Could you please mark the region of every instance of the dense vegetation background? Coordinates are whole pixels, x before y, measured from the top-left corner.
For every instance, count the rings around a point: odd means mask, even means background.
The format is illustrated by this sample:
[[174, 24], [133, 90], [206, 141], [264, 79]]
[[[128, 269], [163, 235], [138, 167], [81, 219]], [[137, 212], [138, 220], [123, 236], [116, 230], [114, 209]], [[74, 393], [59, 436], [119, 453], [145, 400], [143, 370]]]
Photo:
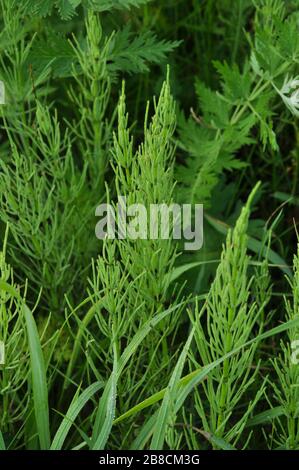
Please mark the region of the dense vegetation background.
[[[299, 365], [297, 359], [299, 332], [299, 263], [297, 254], [298, 184], [299, 46], [299, 2], [295, 0], [56, 0], [0, 1], [0, 79], [5, 85], [5, 104], [0, 106], [0, 205], [2, 248], [0, 260], [0, 339], [5, 345], [5, 364], [0, 367], [0, 449], [163, 449], [299, 449]], [[118, 195], [126, 195], [129, 203], [204, 203], [204, 244], [202, 250], [186, 252], [174, 240], [98, 240], [95, 236], [95, 207], [103, 201], [116, 201]]]

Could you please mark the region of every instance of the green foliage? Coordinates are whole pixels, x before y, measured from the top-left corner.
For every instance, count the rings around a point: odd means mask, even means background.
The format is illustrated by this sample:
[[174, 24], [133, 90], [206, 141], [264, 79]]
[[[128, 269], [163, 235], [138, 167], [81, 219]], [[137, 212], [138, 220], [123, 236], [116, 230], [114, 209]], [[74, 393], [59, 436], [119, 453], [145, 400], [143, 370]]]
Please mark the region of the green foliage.
[[[29, 406], [30, 396], [19, 393], [26, 384], [29, 371], [29, 361], [27, 343], [24, 328], [25, 324], [22, 312], [22, 302], [9, 291], [5, 291], [1, 288], [0, 330], [0, 337], [5, 346], [5, 360], [8, 366], [0, 365], [0, 392], [1, 400], [0, 404], [1, 416], [1, 430], [4, 434], [9, 431], [12, 432], [16, 423], [21, 419], [25, 419], [27, 410]], [[3, 249], [0, 254], [0, 261], [1, 283], [7, 283], [13, 288], [15, 285], [11, 268], [6, 262], [6, 255], [8, 231], [7, 229], [5, 236]], [[11, 403], [15, 403], [13, 409], [11, 409]]]
[[[11, 223], [12, 246], [9, 250], [13, 259], [17, 259], [18, 273], [31, 280], [31, 288], [43, 288], [45, 298], [54, 314], [64, 308], [63, 294], [72, 294], [74, 280], [78, 278], [81, 289], [87, 284], [85, 271], [91, 256], [97, 253], [96, 238], [90, 239], [87, 228], [92, 228], [94, 207], [105, 193], [104, 182], [108, 163], [114, 117], [110, 104], [111, 92], [116, 72], [121, 70], [134, 71], [147, 70], [146, 61], [159, 62], [176, 43], [156, 42], [152, 34], [145, 34], [132, 40], [128, 29], [104, 36], [100, 19], [95, 13], [90, 11], [86, 14], [84, 44], [74, 36], [70, 43], [50, 31], [50, 47], [31, 41], [25, 42], [26, 30], [17, 43], [8, 47], [2, 60], [1, 79], [5, 82], [7, 98], [9, 105], [4, 122], [10, 148], [3, 149], [1, 179], [1, 193], [0, 210], [2, 221]], [[47, 82], [52, 68], [56, 71], [54, 77], [71, 74], [73, 78], [67, 85], [65, 101], [73, 106], [74, 112], [67, 123], [63, 122], [57, 110], [45, 103], [44, 96], [52, 93], [55, 89]], [[23, 7], [13, 10], [14, 4], [7, 3], [4, 20], [6, 35], [11, 38], [22, 21]], [[55, 55], [59, 49], [59, 60]]]
[[[116, 74], [121, 72], [134, 73], [143, 73], [149, 71], [149, 64], [158, 64], [165, 61], [167, 54], [173, 51], [181, 43], [178, 41], [171, 41], [159, 40], [156, 35], [149, 31], [140, 33], [137, 37], [130, 30], [130, 25], [126, 25], [124, 28], [112, 34], [105, 45], [106, 53], [107, 70], [114, 79]], [[63, 35], [49, 30], [46, 37], [36, 41], [36, 42], [29, 55], [28, 62], [32, 64], [35, 70], [41, 70], [46, 67], [51, 67], [54, 77], [68, 77], [72, 76], [74, 66], [76, 69], [76, 76], [84, 75], [84, 67], [80, 59], [71, 45], [70, 41]], [[89, 43], [85, 42], [79, 46], [83, 55], [88, 55], [89, 47]], [[88, 60], [87, 56], [84, 60]]]
[[[299, 449], [298, 385], [299, 297], [299, 251], [293, 256], [297, 244], [299, 113], [299, 2], [295, 0], [150, 1], [146, 0], [0, 0], [0, 79], [5, 88], [5, 104], [0, 106], [0, 299], [0, 348], [4, 342], [5, 363], [0, 365], [0, 450], [82, 450], [164, 449], [183, 450]], [[100, 202], [108, 202], [116, 211], [125, 198], [127, 206], [142, 204], [147, 213], [153, 204], [204, 203], [204, 244], [201, 250], [182, 253], [183, 244], [160, 235], [148, 240], [150, 221], [143, 228], [132, 214], [129, 229], [135, 237], [96, 238]]]
[[[287, 16], [282, 7], [282, 2], [257, 2], [254, 35], [248, 37], [251, 49], [247, 59], [245, 59], [241, 69], [234, 63], [214, 61], [214, 65], [220, 79], [221, 91], [210, 90], [201, 80], [196, 80], [196, 91], [199, 103], [199, 117], [193, 112], [187, 121], [183, 116], [179, 128], [179, 142], [181, 147], [188, 155], [186, 162], [177, 172], [178, 179], [181, 184], [181, 198], [193, 202], [204, 202], [208, 204], [213, 190], [219, 180], [220, 175], [226, 170], [230, 171], [244, 167], [245, 163], [237, 156], [242, 148], [254, 143], [253, 132], [258, 125], [260, 140], [264, 149], [268, 144], [274, 152], [278, 151], [277, 137], [273, 129], [273, 111], [278, 94], [293, 114], [298, 115], [297, 104], [297, 95], [298, 83], [295, 77], [287, 79], [286, 73], [295, 73], [298, 60], [297, 30], [296, 19], [294, 15]], [[282, 86], [276, 85], [283, 82]]]
[[77, 14], [77, 8], [81, 5], [85, 7], [99, 12], [108, 11], [115, 9], [120, 10], [125, 9], [129, 9], [132, 7], [137, 7], [147, 3], [151, 0], [36, 0], [29, 0], [26, 4], [26, 10], [28, 13], [40, 16], [49, 16], [54, 8], [58, 10], [60, 17], [64, 20], [68, 20]]
[[[296, 351], [298, 347], [299, 331], [298, 327], [294, 327], [288, 331], [288, 342], [282, 342], [281, 346], [282, 352], [279, 358], [273, 359], [273, 365], [278, 377], [278, 384], [274, 383], [273, 386], [275, 396], [275, 400], [281, 407], [283, 417], [278, 416], [274, 423], [274, 434], [275, 432], [274, 442], [281, 448], [289, 450], [297, 449], [299, 445], [299, 426], [298, 403], [298, 391], [299, 372]], [[286, 300], [287, 319], [292, 320], [298, 319], [299, 315], [299, 261], [298, 252], [294, 257], [294, 278], [291, 282], [293, 297], [292, 302]]]
[[142, 33], [133, 39], [129, 26], [126, 26], [124, 29], [116, 33], [113, 40], [113, 46], [109, 58], [110, 64], [109, 69], [112, 72], [122, 71], [131, 73], [144, 72], [149, 71], [149, 64], [158, 64], [164, 61], [167, 55], [180, 45], [180, 41], [174, 41], [158, 40], [155, 34], [154, 34], [149, 31]]
[[[254, 302], [250, 303], [249, 299], [251, 294], [252, 279], [248, 278], [249, 258], [246, 251], [247, 247], [247, 229], [250, 203], [257, 189], [256, 187], [250, 197], [247, 204], [242, 210], [233, 232], [229, 231], [226, 242], [214, 280], [204, 305], [200, 312], [196, 311], [194, 321], [199, 323], [195, 332], [195, 338], [198, 350], [199, 360], [195, 358], [197, 367], [206, 365], [228, 354], [234, 349], [247, 342], [252, 336], [264, 305], [258, 305]], [[196, 408], [203, 423], [205, 431], [217, 437], [224, 438], [226, 442], [236, 445], [241, 436], [248, 417], [262, 395], [264, 390], [263, 385], [256, 396], [252, 399], [239, 420], [234, 417], [238, 403], [252, 385], [257, 376], [258, 367], [252, 375], [250, 371], [254, 362], [254, 356], [257, 343], [245, 352], [241, 351], [225, 361], [210, 374], [203, 386], [203, 393], [199, 392], [195, 394]]]

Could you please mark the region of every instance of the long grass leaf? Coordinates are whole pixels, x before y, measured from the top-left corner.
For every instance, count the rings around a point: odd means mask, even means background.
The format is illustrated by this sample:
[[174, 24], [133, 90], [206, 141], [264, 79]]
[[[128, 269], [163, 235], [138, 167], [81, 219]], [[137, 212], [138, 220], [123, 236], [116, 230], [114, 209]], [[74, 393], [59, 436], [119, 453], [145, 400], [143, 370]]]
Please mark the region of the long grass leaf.
[[[115, 415], [116, 401], [117, 380], [118, 362], [117, 357], [116, 346], [114, 343], [114, 354], [113, 369], [109, 380], [106, 386], [98, 408], [96, 416], [96, 420], [92, 438], [91, 450], [103, 450], [107, 442], [113, 423]], [[96, 433], [99, 428], [100, 430], [98, 436]]]
[[51, 445], [50, 450], [61, 450], [66, 438], [69, 431], [75, 420], [88, 401], [94, 396], [96, 392], [100, 390], [104, 386], [104, 382], [96, 382], [83, 391], [79, 396], [75, 395], [74, 399], [69, 407], [69, 408], [55, 435]]
[[[208, 365], [203, 368], [193, 371], [180, 379], [179, 384], [182, 391], [182, 394], [178, 403], [180, 408], [188, 395], [197, 384], [203, 379], [216, 367], [220, 364], [227, 358], [232, 356], [241, 350], [255, 343], [276, 335], [288, 330], [289, 329], [299, 325], [299, 319], [291, 320], [269, 330], [261, 334], [249, 341], [229, 352], [229, 353]], [[114, 424], [118, 423], [128, 418], [146, 408], [154, 404], [164, 398], [167, 389], [166, 387], [133, 407], [124, 413], [115, 420]]]
[[182, 373], [185, 362], [188, 352], [194, 333], [194, 328], [193, 328], [180, 355], [171, 377], [163, 399], [155, 425], [155, 428], [150, 448], [152, 450], [162, 450], [164, 442], [166, 430], [172, 415], [174, 407], [174, 403], [176, 399], [178, 383]]
[[0, 429], [0, 449], [1, 451], [6, 450], [6, 448], [2, 432], [1, 431]]
[[29, 308], [24, 304], [23, 308], [24, 312], [27, 330], [29, 346], [31, 366], [32, 380], [33, 398], [36, 422], [41, 449], [46, 450], [50, 448], [50, 436], [49, 417], [48, 396], [46, 372], [43, 354], [37, 329], [33, 316]]

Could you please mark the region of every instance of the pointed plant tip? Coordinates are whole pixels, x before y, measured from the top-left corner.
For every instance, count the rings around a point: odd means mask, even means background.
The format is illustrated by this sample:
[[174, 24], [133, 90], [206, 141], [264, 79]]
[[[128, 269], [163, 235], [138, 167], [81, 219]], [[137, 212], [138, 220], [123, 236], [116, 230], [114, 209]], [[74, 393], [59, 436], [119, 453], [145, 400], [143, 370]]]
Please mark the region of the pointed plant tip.
[[4, 239], [3, 242], [3, 252], [6, 253], [6, 250], [8, 238], [10, 228], [9, 223], [8, 221], [6, 224]]
[[170, 66], [168, 63], [166, 69], [167, 70], [166, 73], [166, 81], [169, 85], [170, 75]]
[[254, 199], [258, 191], [261, 186], [261, 181], [258, 181], [252, 190], [248, 198], [247, 203], [247, 207], [249, 207], [251, 206]]
[[299, 237], [298, 230], [297, 228], [295, 219], [293, 217], [293, 221], [294, 229], [296, 234], [297, 244], [297, 250], [299, 253]]

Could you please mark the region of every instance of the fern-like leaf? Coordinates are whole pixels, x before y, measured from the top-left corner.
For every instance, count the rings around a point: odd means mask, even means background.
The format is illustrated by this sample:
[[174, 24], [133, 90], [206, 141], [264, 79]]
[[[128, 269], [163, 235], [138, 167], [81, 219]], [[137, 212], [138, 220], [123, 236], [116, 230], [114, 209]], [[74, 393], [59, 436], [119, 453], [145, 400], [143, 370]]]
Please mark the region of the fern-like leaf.
[[110, 68], [113, 72], [122, 70], [130, 73], [141, 72], [145, 72], [149, 70], [148, 64], [152, 63], [156, 64], [161, 63], [172, 50], [179, 46], [180, 41], [173, 41], [159, 40], [156, 35], [149, 31], [140, 34], [132, 39], [133, 34], [130, 30], [130, 26], [126, 26], [124, 29], [116, 33], [114, 40], [114, 44], [110, 59], [112, 61]]

